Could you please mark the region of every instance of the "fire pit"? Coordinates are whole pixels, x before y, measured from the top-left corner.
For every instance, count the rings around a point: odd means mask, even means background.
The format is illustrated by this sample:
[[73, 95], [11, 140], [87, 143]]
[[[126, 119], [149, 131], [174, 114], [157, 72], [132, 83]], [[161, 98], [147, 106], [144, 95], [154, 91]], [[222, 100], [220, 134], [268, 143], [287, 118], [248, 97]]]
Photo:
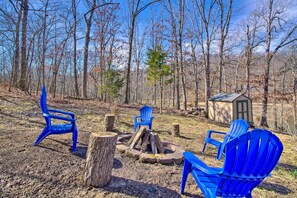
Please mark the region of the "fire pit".
[[144, 163], [159, 163], [165, 165], [179, 164], [183, 162], [183, 157], [182, 153], [185, 151], [179, 146], [168, 142], [161, 142], [159, 136], [153, 133], [149, 130], [144, 127], [142, 127], [139, 131], [133, 134], [127, 134], [118, 136], [117, 146], [116, 147], [117, 151], [129, 157], [137, 159]]

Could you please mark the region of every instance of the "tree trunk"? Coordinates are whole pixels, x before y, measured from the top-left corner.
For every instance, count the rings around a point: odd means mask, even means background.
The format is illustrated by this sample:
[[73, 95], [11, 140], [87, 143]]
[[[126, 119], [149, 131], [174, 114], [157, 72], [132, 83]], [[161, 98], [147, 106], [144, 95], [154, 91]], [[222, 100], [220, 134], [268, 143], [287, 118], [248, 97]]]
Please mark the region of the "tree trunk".
[[232, 12], [232, 6], [233, 0], [229, 0], [229, 3], [227, 11], [225, 17], [225, 13], [226, 3], [225, 4], [224, 0], [218, 0], [216, 1], [219, 5], [220, 9], [220, 37], [219, 56], [219, 93], [223, 92], [222, 91], [222, 84], [224, 65], [224, 47], [226, 38], [228, 34], [229, 28]]
[[163, 108], [163, 77], [160, 77], [160, 114], [162, 114]]
[[135, 22], [136, 16], [132, 15], [132, 19], [131, 27], [129, 33], [129, 44], [128, 61], [127, 69], [126, 80], [126, 84], [125, 95], [125, 99], [124, 103], [127, 104], [129, 103], [130, 99], [130, 76], [131, 64], [132, 54], [133, 38], [134, 34]]
[[157, 94], [157, 86], [155, 82], [154, 87], [154, 91], [153, 102], [154, 106], [156, 106]]
[[[266, 61], [264, 69], [264, 78], [263, 87], [262, 106], [262, 111], [260, 123], [260, 126], [269, 127], [267, 121], [267, 111], [268, 103], [269, 79], [269, 75], [270, 63], [272, 56], [270, 53], [271, 37], [271, 27], [272, 23], [271, 19], [272, 7], [270, 7], [269, 12], [269, 16], [267, 22], [267, 28], [265, 52], [265, 57]], [[269, 5], [272, 6], [272, 4]]]
[[116, 144], [117, 138], [117, 134], [108, 132], [101, 132], [97, 133], [91, 133], [90, 137], [87, 154], [86, 164], [84, 169], [84, 173], [83, 182], [85, 186], [102, 187], [106, 186], [111, 180], [111, 176], [114, 158]]
[[297, 110], [296, 111], [297, 98], [296, 96], [297, 92], [296, 94], [297, 90], [296, 92], [297, 86], [297, 82], [296, 75], [294, 70], [294, 68], [292, 72], [293, 74], [293, 105], [292, 103], [293, 107], [293, 111], [294, 123], [294, 128], [293, 135], [297, 135]]
[[14, 62], [13, 73], [12, 78], [13, 76], [13, 85], [16, 86], [18, 85], [18, 80], [20, 60], [20, 45], [19, 41], [20, 31], [21, 18], [22, 14], [22, 9], [20, 8], [18, 12], [18, 17], [16, 25], [15, 48]]
[[199, 88], [198, 90], [199, 86], [198, 88], [199, 83], [198, 78], [198, 67], [195, 51], [195, 46], [194, 48], [193, 44], [191, 39], [191, 45], [192, 61], [193, 69], [194, 73], [195, 83], [195, 95], [194, 104], [194, 108], [198, 108], [199, 92], [198, 94]]
[[[59, 52], [61, 49], [60, 56], [59, 55], [57, 52], [55, 59], [54, 63], [55, 62], [53, 70], [53, 74], [52, 85], [52, 90], [53, 98], [55, 98], [56, 94], [57, 81], [57, 77], [61, 63], [63, 59], [65, 47], [66, 47], [67, 40], [65, 40], [62, 44], [62, 48], [57, 51]], [[58, 62], [57, 60], [58, 58]]]
[[138, 103], [139, 87], [138, 89], [139, 84], [138, 80], [139, 82], [139, 74], [140, 60], [137, 60], [137, 64], [136, 62], [137, 66], [136, 71], [136, 80], [135, 95], [135, 102]]
[[277, 107], [276, 92], [276, 79], [274, 71], [274, 70], [273, 68], [273, 75], [272, 73], [273, 78], [272, 81], [273, 79], [273, 99], [274, 113], [273, 111], [274, 117], [274, 129], [277, 130], [278, 130], [278, 126], [277, 115]]
[[76, 0], [72, 0], [72, 6], [74, 22], [73, 29], [73, 60], [74, 74], [75, 92], [75, 93], [78, 98], [79, 94], [78, 80], [77, 67], [77, 37], [76, 39], [77, 35], [76, 33], [77, 29], [77, 19], [76, 8], [77, 10], [76, 4]]
[[284, 129], [284, 104], [285, 96], [284, 98], [285, 92], [285, 76], [286, 78], [285, 72], [283, 72], [282, 77], [282, 96], [281, 109], [281, 113], [280, 118], [281, 116], [281, 125], [280, 127], [283, 132]]
[[211, 92], [210, 83], [210, 45], [208, 41], [207, 43], [206, 55], [205, 72], [205, 106], [206, 116], [208, 119], [208, 115], [209, 109], [208, 100], [210, 97]]
[[86, 31], [84, 47], [84, 54], [83, 71], [83, 97], [86, 98], [87, 98], [87, 90], [88, 72], [88, 53], [90, 38], [90, 34], [92, 22], [92, 17], [95, 10], [96, 4], [96, 0], [93, 0], [92, 7], [91, 12], [90, 10], [89, 17], [86, 19], [85, 17], [86, 23]]
[[[46, 19], [48, 15], [47, 13], [48, 1], [49, 0], [47, 0], [45, 4], [43, 20], [43, 31], [42, 48], [42, 64], [41, 62], [42, 68], [42, 84], [45, 85], [45, 61], [46, 45], [46, 26], [47, 28]], [[56, 48], [56, 42], [54, 47]], [[55, 38], [56, 40], [56, 37]]]
[[223, 44], [224, 45], [222, 40], [221, 39], [220, 44], [219, 50], [220, 48], [219, 57], [219, 88], [218, 93], [221, 93], [222, 91], [222, 87], [223, 71], [223, 63], [224, 65], [223, 56], [223, 46], [224, 48]]
[[26, 54], [27, 48], [26, 49], [27, 31], [28, 8], [29, 10], [28, 1], [28, 0], [22, 0], [23, 10], [22, 28], [22, 38], [21, 55], [22, 55], [21, 62], [21, 74], [20, 83], [20, 87], [22, 91], [26, 91], [26, 84], [27, 70], [27, 66], [28, 62]]
[[247, 40], [246, 57], [246, 86], [247, 96], [250, 97], [250, 69], [251, 65], [252, 51], [250, 44], [250, 32], [248, 24], [247, 26], [247, 34], [246, 32]]
[[[177, 109], [180, 109], [180, 85], [179, 87], [180, 79], [180, 72], [179, 67], [178, 54], [176, 51], [176, 58], [175, 73], [175, 84], [176, 92], [175, 90], [176, 95], [175, 93], [176, 97], [176, 103]], [[176, 50], [177, 52], [177, 49]]]
[[178, 43], [179, 47], [180, 63], [181, 79], [183, 95], [183, 109], [186, 110], [187, 110], [187, 96], [186, 87], [186, 83], [185, 74], [186, 76], [185, 68], [183, 64], [184, 60], [183, 59], [183, 36], [184, 18], [184, 6], [185, 2], [184, 0], [180, 0], [178, 1], [179, 13], [179, 39]]

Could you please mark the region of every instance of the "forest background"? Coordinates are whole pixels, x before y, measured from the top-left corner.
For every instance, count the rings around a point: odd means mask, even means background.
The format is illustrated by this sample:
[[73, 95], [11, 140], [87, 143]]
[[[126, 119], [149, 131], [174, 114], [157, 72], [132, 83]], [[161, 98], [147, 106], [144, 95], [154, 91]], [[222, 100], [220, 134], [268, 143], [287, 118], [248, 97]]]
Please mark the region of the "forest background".
[[297, 11], [297, 2], [293, 0], [263, 0], [259, 1], [213, 0], [126, 0], [122, 1], [88, 0], [73, 0], [69, 1], [47, 0], [0, 0], [0, 83], [9, 84], [9, 90], [18, 88], [29, 94], [39, 94], [42, 84], [46, 85], [52, 98], [65, 97], [103, 100], [101, 101], [131, 104], [151, 104], [160, 108], [160, 112], [168, 107], [186, 111], [192, 108], [203, 107], [208, 113], [207, 99], [220, 92], [243, 93], [253, 100], [253, 112], [255, 124], [296, 135], [297, 117], [296, 100], [297, 92]]

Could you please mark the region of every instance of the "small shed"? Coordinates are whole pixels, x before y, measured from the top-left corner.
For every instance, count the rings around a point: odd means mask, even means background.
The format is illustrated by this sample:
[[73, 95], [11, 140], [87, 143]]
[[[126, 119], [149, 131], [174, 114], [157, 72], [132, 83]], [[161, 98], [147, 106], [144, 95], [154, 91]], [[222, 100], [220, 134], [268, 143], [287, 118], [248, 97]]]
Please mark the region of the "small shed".
[[237, 119], [243, 119], [249, 123], [253, 123], [252, 108], [252, 100], [243, 94], [231, 93], [233, 94], [227, 93], [220, 93], [208, 99], [209, 110], [208, 115], [210, 119], [219, 122], [225, 123], [229, 123], [234, 120]]

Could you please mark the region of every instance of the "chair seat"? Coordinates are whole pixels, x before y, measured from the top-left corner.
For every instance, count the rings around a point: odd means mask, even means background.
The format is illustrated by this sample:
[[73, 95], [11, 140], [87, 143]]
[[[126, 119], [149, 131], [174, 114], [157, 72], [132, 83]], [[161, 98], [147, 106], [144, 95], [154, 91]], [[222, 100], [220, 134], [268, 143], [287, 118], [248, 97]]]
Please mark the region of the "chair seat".
[[141, 122], [136, 122], [137, 125], [149, 125], [150, 123], [150, 121], [139, 121]]
[[72, 132], [73, 124], [54, 124], [56, 125], [51, 125], [51, 130], [57, 132], [57, 133], [66, 132]]

